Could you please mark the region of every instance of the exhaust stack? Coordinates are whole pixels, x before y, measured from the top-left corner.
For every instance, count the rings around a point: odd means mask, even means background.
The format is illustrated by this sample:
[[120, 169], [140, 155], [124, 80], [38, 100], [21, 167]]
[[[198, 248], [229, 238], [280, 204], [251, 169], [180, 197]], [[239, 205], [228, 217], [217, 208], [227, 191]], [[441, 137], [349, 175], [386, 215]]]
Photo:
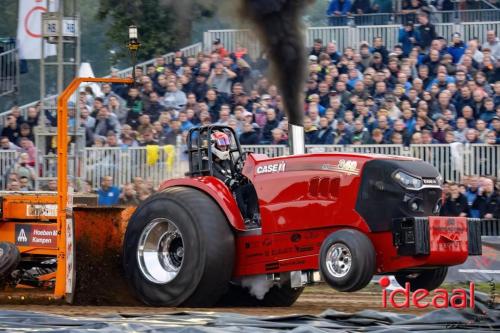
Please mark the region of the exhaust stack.
[[293, 155], [304, 154], [305, 152], [305, 145], [304, 128], [303, 126], [291, 124], [289, 122], [289, 136], [290, 154]]

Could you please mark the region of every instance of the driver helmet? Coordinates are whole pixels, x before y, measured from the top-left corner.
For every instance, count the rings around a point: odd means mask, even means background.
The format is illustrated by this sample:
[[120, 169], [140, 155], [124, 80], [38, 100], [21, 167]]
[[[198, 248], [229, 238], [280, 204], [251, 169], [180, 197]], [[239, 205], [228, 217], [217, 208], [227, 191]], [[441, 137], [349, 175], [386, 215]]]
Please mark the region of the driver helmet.
[[222, 132], [215, 132], [211, 135], [212, 147], [212, 152], [221, 160], [228, 160], [230, 157], [230, 150], [229, 152], [230, 144], [230, 139], [228, 135], [226, 133]]

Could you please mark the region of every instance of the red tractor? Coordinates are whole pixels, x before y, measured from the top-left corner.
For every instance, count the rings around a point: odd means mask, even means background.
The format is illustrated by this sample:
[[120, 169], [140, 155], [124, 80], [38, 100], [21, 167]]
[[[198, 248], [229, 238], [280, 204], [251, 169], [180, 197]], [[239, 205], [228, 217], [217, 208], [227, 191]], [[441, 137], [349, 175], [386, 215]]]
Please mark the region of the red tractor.
[[[209, 126], [191, 129], [186, 142], [190, 169], [186, 178], [168, 180], [161, 185], [160, 191], [139, 206], [129, 221], [124, 241], [124, 267], [127, 278], [139, 299], [150, 305], [197, 307], [231, 303], [235, 305], [290, 306], [299, 297], [305, 285], [317, 280], [318, 273], [335, 290], [350, 292], [364, 288], [375, 275], [394, 274], [399, 283], [411, 282], [411, 289], [436, 289], [444, 280], [449, 266], [461, 264], [471, 255], [481, 255], [481, 235], [479, 221], [465, 218], [437, 216], [441, 205], [441, 178], [436, 168], [421, 160], [396, 156], [337, 153], [313, 154], [271, 158], [261, 154], [243, 153], [233, 130], [223, 126]], [[258, 220], [246, 225], [232, 188], [214, 175], [216, 158], [213, 152], [213, 133], [226, 133], [231, 139], [229, 176], [237, 182], [237, 186], [251, 186], [255, 194], [244, 199], [256, 201]]]

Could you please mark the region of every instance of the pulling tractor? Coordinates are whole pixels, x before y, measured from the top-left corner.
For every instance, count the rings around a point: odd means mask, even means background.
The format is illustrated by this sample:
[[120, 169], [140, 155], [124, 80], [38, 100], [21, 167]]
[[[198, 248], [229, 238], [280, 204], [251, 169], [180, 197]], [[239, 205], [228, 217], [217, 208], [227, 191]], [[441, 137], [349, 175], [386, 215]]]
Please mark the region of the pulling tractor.
[[[393, 274], [399, 283], [411, 282], [411, 289], [425, 288], [432, 291], [444, 281], [449, 266], [461, 264], [471, 255], [481, 255], [480, 220], [437, 216], [441, 205], [441, 178], [436, 168], [421, 160], [396, 156], [338, 153], [304, 154], [273, 158], [263, 155], [243, 152], [233, 129], [222, 126], [208, 126], [192, 129], [187, 138], [189, 171], [184, 178], [166, 180], [159, 191], [134, 209], [68, 206], [67, 178], [59, 176], [58, 192], [51, 207], [57, 216], [44, 214], [37, 216], [51, 221], [56, 239], [51, 254], [57, 261], [56, 269], [51, 277], [55, 281], [54, 298], [70, 300], [85, 298], [94, 300], [98, 305], [106, 293], [121, 294], [113, 302], [122, 304], [134, 299], [153, 306], [176, 306], [203, 307], [227, 304], [236, 305], [291, 306], [307, 285], [318, 281], [318, 276], [336, 290], [350, 292], [364, 288], [375, 275]], [[256, 202], [258, 221], [250, 225], [245, 223], [233, 191], [214, 175], [214, 163], [218, 163], [212, 152], [212, 134], [216, 132], [224, 132], [231, 138], [229, 175], [241, 186], [251, 186]], [[82, 81], [132, 83], [126, 80], [96, 79], [76, 79], [59, 98], [58, 129], [59, 175], [66, 175], [65, 163], [67, 123], [66, 101]], [[8, 203], [14, 199], [26, 205], [28, 196], [14, 194], [4, 198], [0, 228], [2, 240], [16, 244], [19, 217]], [[25, 252], [23, 247], [17, 245], [22, 262], [36, 255]], [[38, 205], [41, 211], [47, 211], [47, 203], [39, 201], [28, 205]], [[110, 281], [104, 288], [98, 289], [104, 279]]]

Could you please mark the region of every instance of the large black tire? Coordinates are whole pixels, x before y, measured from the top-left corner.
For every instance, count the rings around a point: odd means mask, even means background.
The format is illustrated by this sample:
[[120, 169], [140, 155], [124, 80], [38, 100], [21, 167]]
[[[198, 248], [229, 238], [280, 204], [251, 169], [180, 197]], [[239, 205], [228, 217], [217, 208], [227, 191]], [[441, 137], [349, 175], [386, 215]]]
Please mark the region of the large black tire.
[[[371, 280], [375, 271], [376, 265], [376, 260], [375, 251], [371, 241], [366, 235], [356, 230], [350, 229], [345, 229], [334, 232], [327, 237], [321, 246], [319, 262], [320, 270], [324, 280], [333, 288], [339, 291], [346, 292], [350, 292], [359, 290], [365, 287]], [[344, 263], [335, 268], [328, 263], [333, 253], [329, 253], [330, 249], [337, 249], [339, 256], [339, 260]], [[337, 274], [334, 269], [340, 270]]]
[[448, 267], [438, 267], [440, 268], [428, 269], [424, 269], [418, 272], [399, 272], [395, 274], [395, 279], [404, 289], [406, 282], [410, 282], [410, 291], [415, 291], [418, 289], [423, 289], [431, 291], [439, 287], [444, 281], [447, 275]]
[[218, 306], [231, 307], [245, 307], [249, 306], [254, 307], [256, 306], [261, 307], [287, 307], [292, 306], [299, 297], [303, 291], [305, 287], [293, 288], [287, 285], [281, 286], [274, 286], [267, 292], [262, 300], [258, 299], [250, 293], [248, 288], [242, 287], [238, 285], [231, 284], [228, 291], [221, 299], [218, 304]]
[[[152, 196], [139, 206], [131, 218], [126, 231], [124, 242], [124, 268], [127, 279], [140, 300], [148, 305], [159, 306], [176, 306], [199, 307], [213, 306], [225, 292], [231, 278], [234, 262], [234, 254], [235, 250], [234, 235], [224, 214], [218, 205], [206, 194], [194, 189], [186, 187], [175, 187]], [[183, 246], [183, 255], [180, 267], [175, 277], [165, 283], [153, 281], [144, 273], [144, 265], [140, 263], [138, 247], [142, 232], [155, 221], [166, 219], [174, 223], [181, 235]]]
[[10, 277], [10, 275], [16, 268], [21, 260], [21, 256], [17, 246], [9, 242], [0, 242], [0, 280], [4, 280]]

